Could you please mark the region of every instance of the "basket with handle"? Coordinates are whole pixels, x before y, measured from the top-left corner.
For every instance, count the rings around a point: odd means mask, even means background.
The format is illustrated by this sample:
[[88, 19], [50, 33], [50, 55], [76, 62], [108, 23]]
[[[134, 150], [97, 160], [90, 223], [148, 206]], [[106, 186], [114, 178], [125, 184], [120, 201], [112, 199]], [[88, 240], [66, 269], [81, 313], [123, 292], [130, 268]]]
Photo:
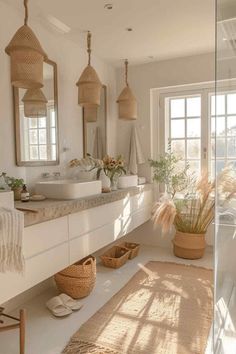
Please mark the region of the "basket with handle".
[[111, 248], [102, 255], [100, 257], [104, 266], [112, 268], [119, 268], [125, 264], [129, 258], [130, 252], [127, 248], [119, 246], [114, 246]]
[[94, 287], [96, 280], [96, 258], [91, 255], [70, 266], [61, 271], [54, 276], [55, 281], [59, 291], [65, 293], [75, 299], [81, 298], [89, 295]]
[[126, 248], [131, 251], [130, 252], [129, 259], [133, 259], [133, 258], [137, 257], [140, 249], [140, 244], [128, 242], [125, 242], [119, 245]]

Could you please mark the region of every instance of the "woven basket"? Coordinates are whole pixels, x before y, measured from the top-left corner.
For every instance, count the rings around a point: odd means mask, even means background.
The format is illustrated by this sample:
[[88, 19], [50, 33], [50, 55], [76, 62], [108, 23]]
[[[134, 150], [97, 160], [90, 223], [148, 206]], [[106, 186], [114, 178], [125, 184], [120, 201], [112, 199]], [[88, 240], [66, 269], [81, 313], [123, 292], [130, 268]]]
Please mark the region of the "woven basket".
[[121, 93], [117, 101], [118, 105], [118, 109], [119, 119], [132, 120], [133, 120], [137, 119], [137, 102], [132, 92], [129, 87], [130, 86], [126, 86]]
[[43, 87], [43, 60], [47, 57], [40, 44], [40, 43], [32, 30], [28, 25], [23, 25], [25, 26], [20, 27], [13, 37], [11, 41], [5, 50], [7, 54], [11, 56], [11, 81], [13, 86], [26, 89], [33, 88], [39, 88]]
[[119, 246], [114, 246], [106, 252], [101, 256], [100, 257], [104, 266], [112, 268], [119, 268], [125, 264], [129, 258], [130, 252], [127, 248]]
[[134, 243], [125, 242], [119, 245], [122, 247], [124, 247], [131, 251], [130, 252], [129, 259], [133, 259], [133, 258], [137, 257], [140, 249], [140, 244]]
[[88, 65], [84, 70], [79, 80], [76, 85], [78, 86], [79, 90], [78, 102], [81, 106], [85, 107], [90, 106], [100, 106], [101, 91], [102, 85], [98, 76], [94, 68], [90, 65]]
[[88, 256], [80, 261], [68, 267], [55, 275], [54, 278], [59, 291], [65, 293], [75, 299], [83, 298], [89, 295], [93, 289], [96, 281], [96, 259], [92, 256]]
[[185, 233], [178, 231], [177, 230], [175, 236], [173, 240], [174, 252], [175, 256], [186, 259], [199, 259], [203, 257], [205, 251], [206, 243], [205, 238], [205, 234], [199, 234]]

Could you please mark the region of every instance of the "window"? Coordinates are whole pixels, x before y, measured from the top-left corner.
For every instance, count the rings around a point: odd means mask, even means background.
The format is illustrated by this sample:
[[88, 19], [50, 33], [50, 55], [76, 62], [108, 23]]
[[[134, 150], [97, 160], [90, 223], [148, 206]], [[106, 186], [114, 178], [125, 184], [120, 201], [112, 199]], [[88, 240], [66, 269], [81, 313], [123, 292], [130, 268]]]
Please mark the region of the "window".
[[172, 151], [177, 155], [182, 157], [185, 163], [190, 164], [190, 171], [198, 175], [203, 171], [207, 170], [214, 176], [216, 167], [217, 174], [227, 163], [233, 163], [236, 169], [236, 90], [224, 92], [223, 90], [215, 95], [214, 90], [214, 85], [210, 88], [200, 88], [196, 90], [192, 89], [181, 91], [176, 88], [176, 92], [160, 94], [160, 122], [164, 119], [165, 150], [170, 140]]
[[171, 144], [171, 148], [177, 155], [182, 157], [186, 164], [187, 160], [191, 170], [195, 171], [198, 175], [200, 173], [201, 153], [201, 96], [197, 95], [198, 96], [188, 96], [177, 98], [172, 98], [168, 99], [169, 103], [169, 140]]
[[216, 160], [216, 171], [218, 174], [226, 164], [231, 163], [236, 167], [236, 92], [231, 92], [229, 93], [219, 93], [217, 96], [213, 95], [210, 96], [211, 102], [210, 113], [211, 111], [211, 138], [212, 156], [211, 167], [213, 171], [215, 168], [215, 163], [214, 156]]
[[24, 151], [23, 159], [27, 161], [52, 161], [56, 160], [56, 124], [54, 107], [54, 103], [48, 103], [48, 116], [40, 118], [24, 118], [24, 108], [23, 104], [20, 108], [21, 128], [23, 132], [22, 147], [22, 151]]

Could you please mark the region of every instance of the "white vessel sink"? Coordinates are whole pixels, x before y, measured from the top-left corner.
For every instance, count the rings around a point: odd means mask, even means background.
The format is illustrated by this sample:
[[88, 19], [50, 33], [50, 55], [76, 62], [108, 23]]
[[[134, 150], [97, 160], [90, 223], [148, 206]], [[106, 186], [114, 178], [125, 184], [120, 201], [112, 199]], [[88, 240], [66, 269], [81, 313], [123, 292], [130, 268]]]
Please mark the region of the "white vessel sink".
[[36, 183], [35, 189], [37, 194], [42, 194], [48, 198], [59, 199], [76, 199], [94, 195], [101, 193], [102, 186], [101, 185], [101, 181], [85, 181], [71, 180], [60, 180], [48, 181], [40, 182]]
[[136, 175], [123, 175], [125, 176], [120, 176], [118, 180], [118, 188], [123, 189], [123, 188], [127, 188], [135, 186], [139, 185], [138, 184], [138, 176]]

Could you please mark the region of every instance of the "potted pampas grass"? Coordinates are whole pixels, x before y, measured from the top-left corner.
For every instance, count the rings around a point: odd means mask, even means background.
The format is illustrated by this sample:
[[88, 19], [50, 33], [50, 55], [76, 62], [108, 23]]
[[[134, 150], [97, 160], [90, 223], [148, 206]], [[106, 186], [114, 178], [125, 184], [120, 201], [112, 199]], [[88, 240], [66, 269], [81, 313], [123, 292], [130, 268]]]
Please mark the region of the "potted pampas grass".
[[[203, 257], [206, 245], [205, 236], [208, 228], [214, 219], [215, 199], [215, 186], [220, 192], [220, 199], [224, 202], [231, 199], [236, 194], [236, 184], [235, 173], [230, 165], [224, 168], [218, 177], [216, 182], [210, 181], [207, 174], [203, 174], [197, 179], [192, 175], [189, 174], [189, 166], [184, 167], [180, 167], [181, 158], [175, 156], [169, 151], [157, 161], [150, 160], [151, 165], [154, 169], [154, 180], [161, 183], [165, 183], [167, 191], [154, 206], [153, 211], [153, 220], [155, 225], [160, 225], [163, 233], [168, 233], [173, 225], [176, 231], [173, 241], [173, 247], [174, 253], [177, 257], [189, 259], [198, 259]], [[181, 197], [177, 195], [181, 191]]]

